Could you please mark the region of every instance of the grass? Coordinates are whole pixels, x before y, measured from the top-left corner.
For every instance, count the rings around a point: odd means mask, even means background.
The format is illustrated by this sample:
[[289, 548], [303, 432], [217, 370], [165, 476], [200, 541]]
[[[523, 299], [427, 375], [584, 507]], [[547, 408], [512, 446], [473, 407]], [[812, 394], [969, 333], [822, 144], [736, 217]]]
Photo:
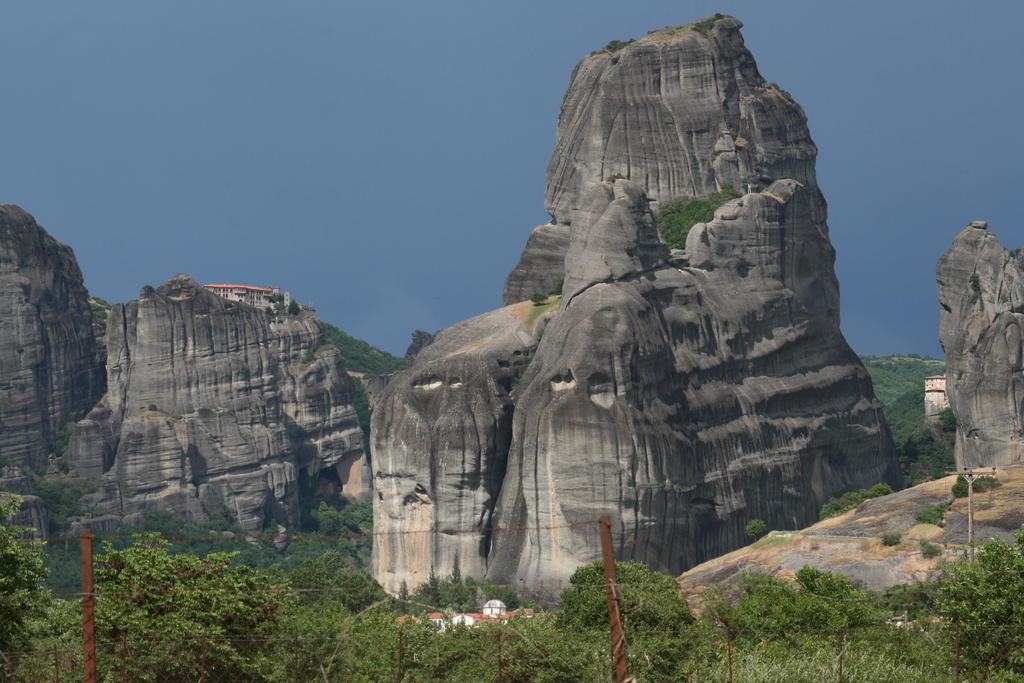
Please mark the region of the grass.
[[534, 305], [527, 316], [524, 324], [527, 328], [532, 330], [539, 317], [557, 307], [561, 300], [561, 295], [549, 297], [548, 302], [541, 305]]

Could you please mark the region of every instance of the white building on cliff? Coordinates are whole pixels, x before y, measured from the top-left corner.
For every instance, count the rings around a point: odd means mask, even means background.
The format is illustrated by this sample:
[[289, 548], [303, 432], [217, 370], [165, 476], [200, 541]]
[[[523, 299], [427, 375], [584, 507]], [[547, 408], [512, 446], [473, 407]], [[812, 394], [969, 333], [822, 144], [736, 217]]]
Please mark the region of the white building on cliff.
[[291, 295], [289, 291], [282, 292], [279, 287], [260, 287], [244, 285], [226, 284], [203, 284], [204, 288], [208, 289], [222, 298], [243, 303], [260, 308], [269, 308], [273, 303], [272, 298], [281, 297], [285, 308], [291, 303]]

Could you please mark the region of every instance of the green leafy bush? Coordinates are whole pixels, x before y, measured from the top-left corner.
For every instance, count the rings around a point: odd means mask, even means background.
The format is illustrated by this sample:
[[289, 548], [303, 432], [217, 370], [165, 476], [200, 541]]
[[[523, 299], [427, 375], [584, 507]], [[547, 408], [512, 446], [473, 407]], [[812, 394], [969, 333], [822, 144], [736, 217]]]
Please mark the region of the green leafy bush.
[[900, 544], [902, 539], [901, 534], [894, 532], [884, 533], [882, 537], [882, 544], [885, 546], [895, 546]]
[[632, 38], [625, 41], [617, 40], [612, 40], [602, 48], [591, 52], [590, 55], [607, 54], [612, 54], [637, 41]]
[[978, 302], [982, 294], [982, 290], [979, 277], [976, 272], [971, 274], [969, 280], [971, 291], [970, 303], [974, 304]]
[[745, 528], [746, 535], [756, 540], [764, 536], [769, 532], [766, 524], [762, 519], [754, 519], [748, 522]]
[[694, 30], [704, 35], [709, 35], [716, 21], [723, 18], [726, 16], [720, 13], [713, 14], [714, 15], [698, 21], [694, 22], [691, 26]]
[[540, 306], [546, 303], [548, 298], [548, 294], [538, 292], [533, 294], [530, 299], [535, 306]]
[[942, 554], [942, 549], [937, 545], [922, 539], [920, 542], [920, 550], [923, 557], [931, 559]]
[[[997, 488], [1001, 487], [1001, 482], [993, 476], [985, 476], [975, 477], [973, 488], [975, 493], [982, 493]], [[955, 498], [966, 498], [969, 494], [969, 486], [965, 477], [960, 474], [952, 488], [952, 493]]]
[[944, 526], [944, 515], [947, 509], [946, 505], [941, 504], [933, 507], [929, 507], [919, 511], [916, 515], [916, 519], [919, 523], [935, 525], [940, 527]]
[[671, 248], [684, 249], [687, 235], [694, 224], [713, 220], [715, 210], [730, 200], [740, 197], [740, 193], [730, 185], [726, 185], [706, 198], [688, 197], [679, 197], [662, 204], [657, 213], [657, 220], [664, 242]]
[[862, 502], [869, 499], [886, 495], [893, 493], [892, 488], [886, 484], [880, 483], [870, 488], [845, 493], [838, 497], [831, 499], [823, 505], [820, 514], [822, 520], [840, 515], [855, 508]]

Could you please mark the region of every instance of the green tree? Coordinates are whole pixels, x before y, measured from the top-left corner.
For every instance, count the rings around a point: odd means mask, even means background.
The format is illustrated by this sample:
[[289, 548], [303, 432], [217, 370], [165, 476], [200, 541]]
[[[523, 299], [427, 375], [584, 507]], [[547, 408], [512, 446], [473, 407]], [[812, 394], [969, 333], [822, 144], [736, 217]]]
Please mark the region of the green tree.
[[213, 553], [204, 557], [169, 554], [170, 544], [155, 534], [139, 535], [133, 545], [120, 551], [105, 543], [104, 553], [97, 558], [96, 580], [99, 597], [96, 610], [97, 640], [115, 644], [116, 653], [108, 659], [115, 661], [121, 674], [136, 680], [254, 680], [267, 668], [266, 641], [276, 636], [277, 622], [292, 604], [286, 585], [274, 582], [269, 576], [246, 567], [231, 567], [232, 553]]
[[[695, 617], [673, 576], [650, 571], [644, 564], [634, 562], [615, 562], [623, 627], [630, 644], [628, 650], [631, 672], [643, 680], [676, 680], [689, 677], [692, 667], [704, 654], [694, 627]], [[599, 561], [579, 567], [570, 578], [570, 587], [563, 591], [557, 619], [559, 630], [564, 633], [590, 633], [595, 642], [607, 642], [609, 631], [607, 598], [603, 562]]]
[[769, 532], [766, 524], [762, 519], [754, 519], [747, 523], [745, 529], [746, 535], [756, 540], [764, 536]]
[[45, 574], [40, 547], [36, 543], [23, 540], [22, 535], [28, 530], [22, 527], [8, 525], [22, 505], [19, 497], [0, 493], [0, 652], [25, 647], [29, 622], [41, 614], [46, 602], [43, 586]]
[[954, 565], [939, 592], [938, 610], [951, 633], [959, 627], [961, 648], [965, 662], [978, 671], [1008, 670], [1018, 675], [1024, 674], [1024, 613], [1021, 598], [1024, 593], [1024, 530], [1016, 534], [1014, 542], [993, 539], [977, 551], [974, 563], [960, 562]]
[[308, 605], [322, 604], [331, 602], [340, 604], [351, 612], [358, 612], [378, 601], [385, 600], [387, 596], [376, 581], [368, 574], [355, 568], [345, 556], [335, 551], [330, 551], [301, 564], [290, 575], [290, 584], [299, 594], [299, 601]]

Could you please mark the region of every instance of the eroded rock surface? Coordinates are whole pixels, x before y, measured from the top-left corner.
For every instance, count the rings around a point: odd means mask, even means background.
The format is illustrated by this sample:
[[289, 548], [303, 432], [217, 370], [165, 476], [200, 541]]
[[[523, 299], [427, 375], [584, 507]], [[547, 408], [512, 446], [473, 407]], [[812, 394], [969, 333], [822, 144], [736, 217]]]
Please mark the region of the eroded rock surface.
[[0, 205], [0, 384], [0, 459], [35, 470], [45, 467], [54, 450], [58, 435], [65, 425], [82, 417], [103, 393], [103, 365], [98, 361], [87, 292], [72, 249], [53, 238], [26, 212], [14, 205]]
[[[537, 307], [525, 300], [445, 329], [383, 392], [374, 413], [373, 464], [377, 529], [396, 533], [374, 544], [374, 574], [389, 591], [450, 572], [457, 557], [462, 572], [528, 588], [566, 578], [578, 566], [600, 556], [595, 519], [608, 514], [616, 531], [617, 556], [676, 572], [746, 543], [745, 524], [759, 517], [775, 528], [798, 528], [815, 519], [823, 502], [844, 491], [899, 480], [891, 440], [868, 375], [839, 332], [839, 297], [826, 221], [826, 204], [813, 179], [815, 150], [800, 107], [760, 77], [732, 17], [705, 22], [706, 34], [686, 27], [655, 33], [615, 53], [586, 57], [576, 68], [559, 117], [558, 142], [548, 170], [546, 202], [554, 222], [535, 230], [504, 291], [506, 304], [562, 282], [562, 296]], [[659, 235], [652, 206], [668, 197], [705, 195], [727, 183], [748, 192], [718, 209], [712, 222], [692, 226], [684, 251], [669, 252]]]
[[353, 388], [338, 350], [323, 344], [322, 324], [308, 311], [271, 323], [265, 311], [219, 298], [182, 274], [158, 288], [144, 287], [138, 300], [113, 306], [108, 317], [107, 395], [76, 427], [68, 454], [73, 470], [86, 476], [99, 476], [99, 488], [86, 502], [100, 513], [131, 515], [162, 510], [194, 521], [225, 510], [247, 530], [258, 531], [271, 520], [291, 525], [297, 523], [299, 478], [305, 476], [313, 489], [342, 490], [357, 497], [364, 490], [362, 438], [353, 406]]
[[938, 263], [937, 276], [940, 310], [940, 341], [945, 352], [947, 397], [957, 420], [956, 462], [958, 466], [978, 467], [1015, 464], [1021, 462], [1022, 414], [1024, 410], [1024, 260], [1019, 250], [1011, 252], [1000, 244], [995, 234], [987, 230], [981, 221], [964, 229]]
[[568, 245], [568, 232], [559, 226], [575, 223], [588, 185], [620, 176], [634, 181], [644, 188], [653, 205], [679, 197], [705, 196], [729, 184], [741, 192], [759, 191], [779, 178], [791, 178], [810, 188], [816, 188], [815, 167], [816, 148], [810, 137], [803, 110], [785, 91], [763, 79], [739, 32], [742, 23], [726, 15], [695, 29], [693, 24], [659, 30], [613, 53], [599, 53], [583, 58], [575, 68], [560, 110], [556, 146], [548, 166], [545, 200], [553, 222], [532, 234], [521, 261], [506, 281], [503, 304], [526, 299], [536, 292], [545, 292], [563, 277], [560, 259]]

